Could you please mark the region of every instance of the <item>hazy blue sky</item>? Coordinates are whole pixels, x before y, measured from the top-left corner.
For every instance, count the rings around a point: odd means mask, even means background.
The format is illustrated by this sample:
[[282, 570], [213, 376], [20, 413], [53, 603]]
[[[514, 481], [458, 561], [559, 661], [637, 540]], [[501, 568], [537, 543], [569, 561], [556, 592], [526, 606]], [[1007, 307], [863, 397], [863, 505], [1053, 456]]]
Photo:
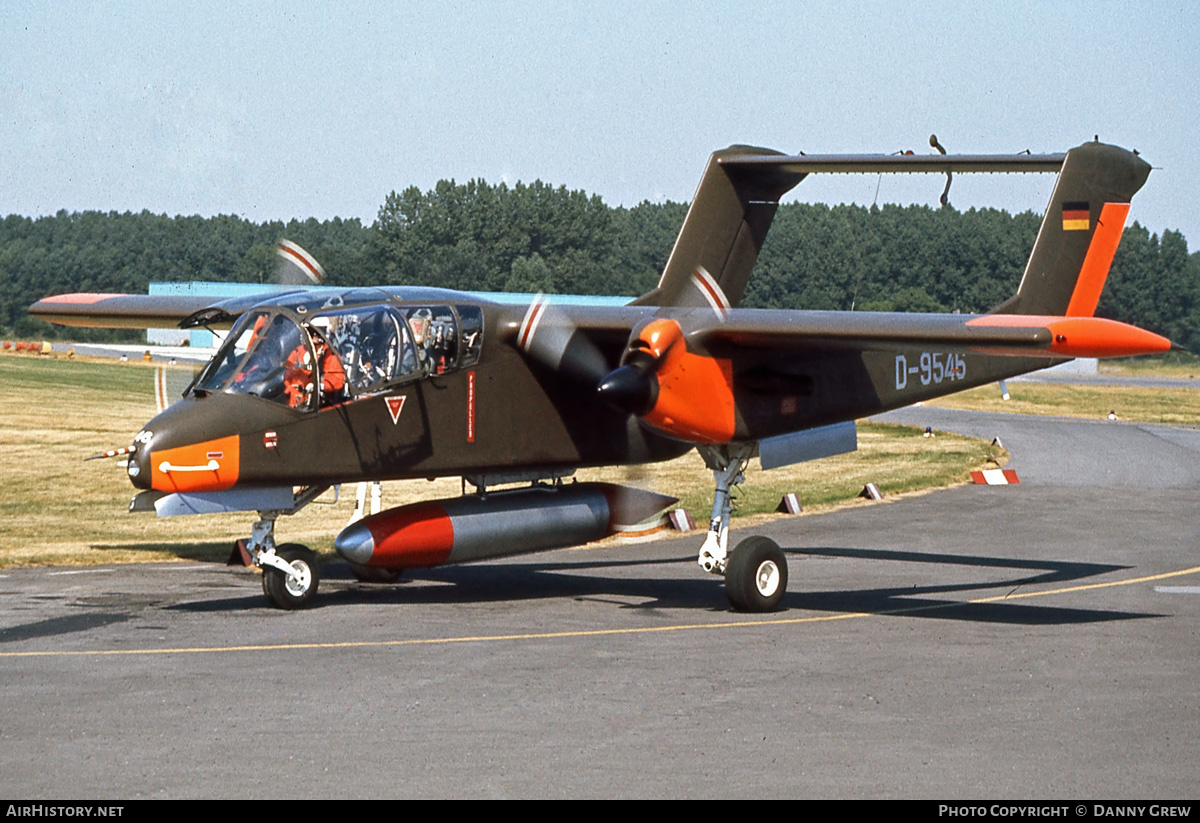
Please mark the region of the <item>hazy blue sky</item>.
[[[611, 205], [691, 197], [709, 151], [736, 141], [808, 153], [924, 151], [931, 131], [954, 153], [1057, 152], [1094, 137], [1140, 151], [1156, 168], [1130, 215], [1155, 231], [1175, 227], [1200, 247], [1200, 169], [1196, 149], [1200, 77], [1200, 2], [777, 3], [515, 3], [27, 2], [4, 0], [0, 16], [0, 214], [46, 215], [63, 208], [241, 215], [255, 220], [343, 216], [372, 221], [388, 192], [412, 185], [429, 189], [439, 178], [544, 181], [599, 194]], [[943, 183], [937, 178], [838, 176], [806, 179], [791, 197], [826, 202], [897, 201], [935, 204]], [[954, 205], [1043, 210], [1053, 182], [1050, 176], [957, 177], [950, 197]]]

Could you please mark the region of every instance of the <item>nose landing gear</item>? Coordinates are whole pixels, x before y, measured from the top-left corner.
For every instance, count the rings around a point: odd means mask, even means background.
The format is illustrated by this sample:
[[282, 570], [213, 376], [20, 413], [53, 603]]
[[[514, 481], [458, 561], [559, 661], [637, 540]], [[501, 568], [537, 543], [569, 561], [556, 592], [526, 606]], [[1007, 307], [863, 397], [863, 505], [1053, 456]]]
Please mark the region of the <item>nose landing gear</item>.
[[275, 565], [263, 565], [262, 590], [272, 604], [281, 609], [293, 610], [307, 607], [316, 595], [320, 579], [320, 571], [317, 555], [305, 546], [298, 544], [285, 544], [275, 549], [275, 556], [290, 568], [287, 574]]

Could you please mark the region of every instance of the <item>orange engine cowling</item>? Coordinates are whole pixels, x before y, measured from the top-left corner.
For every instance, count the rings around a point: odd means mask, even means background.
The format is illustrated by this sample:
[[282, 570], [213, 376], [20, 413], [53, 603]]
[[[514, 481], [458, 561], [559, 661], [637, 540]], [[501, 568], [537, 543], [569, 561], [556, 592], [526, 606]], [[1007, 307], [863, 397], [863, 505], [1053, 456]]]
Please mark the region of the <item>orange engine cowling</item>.
[[640, 416], [648, 423], [667, 434], [692, 442], [723, 443], [731, 440], [735, 430], [735, 411], [731, 361], [688, 352], [683, 330], [675, 320], [658, 317], [636, 331], [622, 361], [623, 365], [606, 376], [597, 389], [601, 397], [615, 406]]

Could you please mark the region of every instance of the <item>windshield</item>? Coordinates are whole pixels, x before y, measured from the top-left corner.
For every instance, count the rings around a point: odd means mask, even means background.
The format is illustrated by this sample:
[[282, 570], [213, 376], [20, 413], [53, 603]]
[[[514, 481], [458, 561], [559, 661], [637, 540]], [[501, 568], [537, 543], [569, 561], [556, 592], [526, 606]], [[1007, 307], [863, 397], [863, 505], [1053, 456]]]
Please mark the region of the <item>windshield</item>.
[[223, 346], [209, 363], [193, 388], [193, 393], [201, 395], [218, 391], [229, 391], [254, 395], [295, 408], [309, 408], [313, 391], [312, 358], [308, 337], [294, 321], [285, 315], [257, 312], [248, 315], [235, 325]]

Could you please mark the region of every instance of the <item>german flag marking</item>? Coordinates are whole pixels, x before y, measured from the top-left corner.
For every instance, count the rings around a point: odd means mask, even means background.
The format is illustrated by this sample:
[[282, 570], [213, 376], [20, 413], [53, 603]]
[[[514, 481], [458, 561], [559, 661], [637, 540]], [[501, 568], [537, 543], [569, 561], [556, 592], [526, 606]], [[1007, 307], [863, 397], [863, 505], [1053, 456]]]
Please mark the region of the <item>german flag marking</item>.
[[1088, 230], [1090, 226], [1090, 206], [1088, 202], [1064, 202], [1062, 208], [1062, 227], [1064, 231], [1071, 231]]

